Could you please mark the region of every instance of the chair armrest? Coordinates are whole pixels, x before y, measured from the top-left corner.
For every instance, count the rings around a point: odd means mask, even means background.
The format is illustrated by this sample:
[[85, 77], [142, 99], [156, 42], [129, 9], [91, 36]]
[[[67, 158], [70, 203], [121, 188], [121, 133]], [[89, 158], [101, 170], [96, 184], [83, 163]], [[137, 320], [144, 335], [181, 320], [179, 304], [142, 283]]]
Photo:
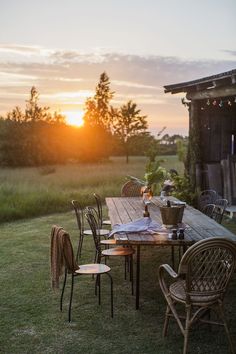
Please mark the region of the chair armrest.
[[178, 278], [179, 275], [174, 271], [170, 265], [166, 264], [162, 264], [161, 266], [160, 264], [159, 271], [159, 277], [160, 275], [162, 276], [164, 270], [173, 278], [175, 279]]
[[177, 279], [179, 278], [179, 274], [178, 274], [167, 264], [163, 264], [159, 266], [159, 271], [158, 276], [159, 280], [159, 284], [164, 295], [167, 296], [168, 296], [169, 292], [169, 290], [165, 281], [164, 277], [164, 273], [168, 273], [168, 275], [175, 279]]

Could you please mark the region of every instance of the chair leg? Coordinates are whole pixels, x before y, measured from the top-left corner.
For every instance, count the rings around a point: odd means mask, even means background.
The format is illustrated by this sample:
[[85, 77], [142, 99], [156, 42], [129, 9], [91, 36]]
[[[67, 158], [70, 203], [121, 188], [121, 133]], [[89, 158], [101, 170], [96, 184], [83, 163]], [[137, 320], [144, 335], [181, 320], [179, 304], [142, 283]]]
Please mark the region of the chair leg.
[[111, 317], [113, 318], [114, 313], [113, 306], [113, 280], [112, 276], [108, 273], [106, 273], [109, 277], [110, 278], [110, 282], [111, 296]]
[[101, 304], [101, 278], [100, 274], [97, 275], [98, 283], [98, 302], [100, 306]]
[[132, 255], [128, 258], [130, 258], [130, 275], [131, 287], [131, 291], [132, 295], [134, 295], [134, 291], [133, 280], [133, 255]]
[[169, 323], [169, 315], [171, 311], [170, 307], [167, 305], [165, 316], [165, 318], [163, 330], [163, 337], [167, 336], [167, 332]]
[[191, 315], [191, 306], [187, 305], [189, 306], [186, 306], [186, 319], [185, 323], [184, 338], [184, 343], [183, 354], [186, 354], [187, 353], [187, 349], [189, 334], [190, 327], [191, 323], [190, 319]]
[[125, 268], [125, 273], [124, 276], [126, 281], [127, 277], [127, 256], [125, 256], [125, 263], [124, 270]]
[[71, 280], [71, 288], [70, 299], [69, 306], [68, 317], [68, 321], [71, 322], [71, 314], [72, 300], [73, 296], [74, 280], [74, 276], [72, 273]]
[[65, 287], [67, 279], [67, 269], [65, 269], [65, 271], [63, 284], [60, 300], [60, 311], [62, 311], [63, 298], [64, 294]]
[[222, 303], [219, 303], [218, 310], [220, 312], [218, 312], [221, 319], [223, 323], [224, 327], [226, 333], [230, 348], [230, 352], [233, 354], [235, 354], [235, 351], [231, 336], [229, 331], [225, 316], [224, 314], [223, 307]]
[[78, 259], [81, 258], [81, 254], [83, 241], [83, 236], [84, 238], [83, 233], [81, 236], [80, 234], [79, 241], [77, 251], [76, 258], [77, 263], [78, 261]]

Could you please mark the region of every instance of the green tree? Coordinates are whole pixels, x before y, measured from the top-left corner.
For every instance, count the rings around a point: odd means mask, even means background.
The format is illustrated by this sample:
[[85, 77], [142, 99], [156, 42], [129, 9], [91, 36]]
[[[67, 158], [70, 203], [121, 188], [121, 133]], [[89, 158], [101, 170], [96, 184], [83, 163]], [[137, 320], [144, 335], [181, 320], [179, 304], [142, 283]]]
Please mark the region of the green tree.
[[85, 103], [85, 109], [84, 122], [90, 126], [95, 127], [100, 127], [108, 131], [110, 131], [110, 102], [114, 95], [114, 92], [111, 91], [109, 78], [104, 71], [100, 76], [100, 80], [96, 87], [94, 96], [87, 99]]
[[109, 156], [111, 149], [112, 144], [111, 143], [112, 137], [110, 127], [110, 121], [111, 117], [110, 112], [110, 100], [113, 98], [114, 92], [111, 91], [109, 78], [104, 71], [100, 76], [99, 82], [96, 87], [94, 96], [87, 99], [85, 103], [84, 126], [84, 141], [82, 149], [83, 151], [83, 159], [87, 161], [96, 161], [100, 160], [105, 159]]
[[49, 111], [49, 107], [40, 107], [38, 103], [39, 99], [39, 94], [35, 87], [32, 87], [29, 100], [26, 101], [26, 107], [24, 112], [18, 107], [13, 108], [13, 110], [7, 113], [6, 118], [2, 117], [1, 120], [0, 141], [0, 164], [10, 166], [35, 166], [52, 163], [60, 162], [64, 161], [65, 156], [59, 146], [64, 144], [58, 138], [58, 136], [63, 136], [61, 133], [61, 127], [66, 125], [64, 123], [65, 117], [55, 112], [52, 115]]
[[127, 163], [129, 162], [129, 158], [132, 141], [133, 137], [142, 135], [146, 133], [148, 126], [147, 121], [147, 117], [140, 114], [141, 110], [137, 108], [137, 104], [130, 100], [119, 109], [112, 108], [110, 113], [112, 118], [112, 124], [114, 135], [118, 137], [122, 144], [124, 148]]

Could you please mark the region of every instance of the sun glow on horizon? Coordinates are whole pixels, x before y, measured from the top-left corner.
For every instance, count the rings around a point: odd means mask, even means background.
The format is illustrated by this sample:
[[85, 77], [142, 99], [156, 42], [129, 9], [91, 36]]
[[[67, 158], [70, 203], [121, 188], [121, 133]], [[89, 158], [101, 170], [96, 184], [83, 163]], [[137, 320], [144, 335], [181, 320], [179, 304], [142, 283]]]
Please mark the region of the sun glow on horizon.
[[77, 127], [81, 127], [84, 123], [83, 119], [84, 113], [83, 111], [63, 111], [65, 112], [61, 112], [66, 116], [66, 122], [69, 126], [70, 125]]

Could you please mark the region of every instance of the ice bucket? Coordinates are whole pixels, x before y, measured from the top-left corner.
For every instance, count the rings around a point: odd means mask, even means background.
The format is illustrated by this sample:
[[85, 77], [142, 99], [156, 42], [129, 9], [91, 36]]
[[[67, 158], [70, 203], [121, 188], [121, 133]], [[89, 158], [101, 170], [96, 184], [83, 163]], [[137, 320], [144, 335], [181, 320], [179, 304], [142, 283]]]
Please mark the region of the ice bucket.
[[176, 226], [180, 223], [182, 222], [185, 205], [178, 206], [174, 206], [176, 205], [169, 207], [165, 206], [161, 206], [160, 209], [163, 225], [165, 225], [167, 227], [171, 227]]

